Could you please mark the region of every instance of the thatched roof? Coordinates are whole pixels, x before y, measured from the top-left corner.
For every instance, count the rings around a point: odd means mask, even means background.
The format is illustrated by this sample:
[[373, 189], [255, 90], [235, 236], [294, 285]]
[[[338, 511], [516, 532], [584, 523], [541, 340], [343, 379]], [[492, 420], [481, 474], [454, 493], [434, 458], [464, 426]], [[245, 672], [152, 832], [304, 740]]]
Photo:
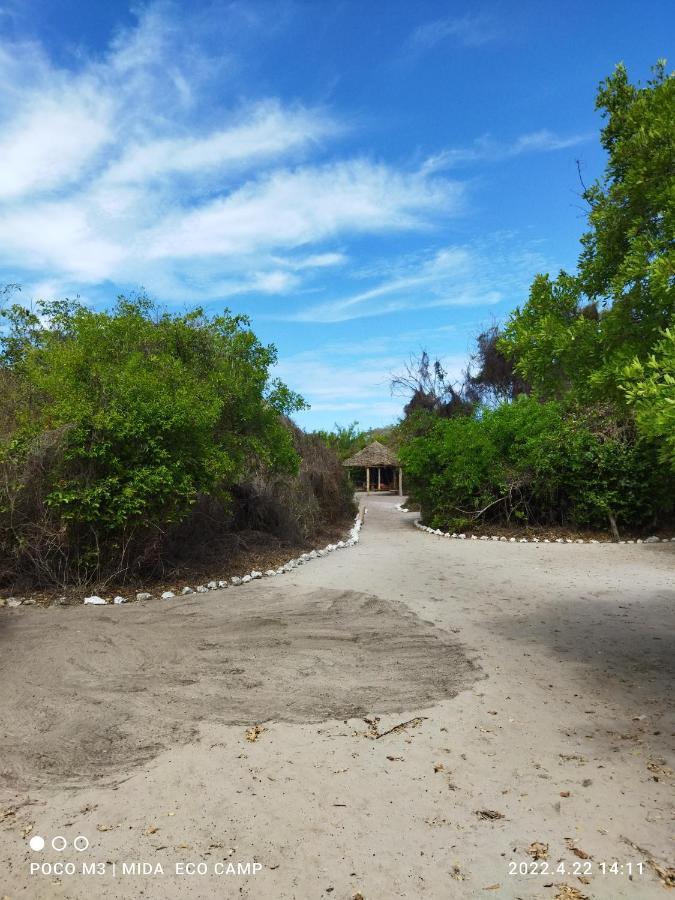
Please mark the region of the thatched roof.
[[343, 466], [354, 467], [399, 466], [398, 460], [394, 453], [378, 441], [374, 441], [354, 455], [343, 462]]

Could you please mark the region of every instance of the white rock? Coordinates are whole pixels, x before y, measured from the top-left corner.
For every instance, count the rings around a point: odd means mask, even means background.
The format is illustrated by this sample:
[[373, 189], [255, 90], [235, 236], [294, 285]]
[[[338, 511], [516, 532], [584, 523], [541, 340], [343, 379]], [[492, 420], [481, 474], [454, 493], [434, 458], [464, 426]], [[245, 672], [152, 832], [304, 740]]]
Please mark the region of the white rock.
[[151, 594], [147, 592], [140, 592], [136, 594], [136, 600], [139, 601], [145, 601], [151, 599], [152, 599], [152, 594]]
[[499, 541], [499, 536], [494, 535], [489, 538], [493, 541]]
[[340, 540], [339, 542], [338, 540], [337, 547], [340, 548], [344, 548], [345, 544], [344, 541]]
[[224, 580], [220, 580], [216, 583], [219, 589], [223, 589], [228, 587], [228, 582]]
[[241, 585], [242, 581], [241, 577], [235, 576], [234, 576], [230, 578], [230, 580], [231, 584], [236, 586]]
[[548, 539], [544, 539], [544, 543], [550, 543], [550, 540]]
[[259, 570], [255, 570], [250, 573], [252, 581], [254, 579], [258, 579], [263, 577], [263, 573]]
[[564, 539], [560, 538], [558, 538], [557, 540], [556, 538], [556, 543], [562, 544], [565, 543]]
[[200, 585], [196, 587], [196, 592], [202, 594], [202, 593], [206, 593], [208, 592], [208, 588], [204, 585]]
[[659, 543], [661, 539], [657, 536], [651, 536], [644, 540], [644, 543], [649, 543], [647, 544], [655, 543]]
[[463, 540], [467, 539], [466, 538], [466, 534], [462, 533], [461, 532], [458, 536], [458, 539]]
[[243, 584], [251, 582], [251, 580], [252, 580], [250, 575], [246, 575], [242, 578], [242, 582]]
[[326, 557], [327, 555], [327, 551], [323, 549], [322, 549], [318, 551], [318, 556], [322, 558]]
[[500, 542], [508, 542], [508, 539], [504, 536], [502, 536], [499, 538]]
[[278, 569], [277, 567], [276, 573], [277, 575], [281, 575], [284, 574], [285, 571], [283, 567], [279, 567]]
[[[10, 608], [16, 608], [20, 606], [23, 602], [20, 598], [11, 597], [6, 600], [6, 606]], [[85, 598], [85, 603], [87, 602]]]
[[584, 539], [577, 539], [576, 542], [578, 544], [583, 544], [585, 543]]
[[509, 537], [509, 542], [515, 543], [516, 542], [516, 538], [515, 537], [511, 537], [510, 539]]
[[490, 538], [486, 535], [479, 536], [481, 541], [488, 541], [489, 539]]
[[186, 586], [182, 589], [181, 594], [184, 595], [189, 595], [194, 593], [194, 591], [191, 587], [187, 586]]
[[126, 598], [122, 596], [118, 595], [113, 598], [113, 603], [116, 605], [120, 605], [128, 602]]
[[265, 571], [265, 576], [268, 577], [272, 577], [276, 575], [277, 574], [275, 570], [269, 569]]
[[92, 595], [84, 598], [84, 605], [106, 605], [106, 600], [96, 595]]
[[176, 596], [174, 592], [170, 591], [166, 591], [161, 594], [161, 599], [165, 599], [164, 600], [173, 598]]
[[318, 556], [318, 554], [316, 550], [312, 550], [310, 554], [309, 555], [311, 559], [316, 559]]
[[217, 581], [213, 580], [207, 583], [206, 587], [210, 590], [215, 590], [219, 587]]
[[522, 543], [528, 543], [528, 539], [526, 538], [521, 538], [519, 542]]
[[636, 543], [638, 544], [642, 544], [643, 542], [643, 540], [641, 539], [637, 539]]

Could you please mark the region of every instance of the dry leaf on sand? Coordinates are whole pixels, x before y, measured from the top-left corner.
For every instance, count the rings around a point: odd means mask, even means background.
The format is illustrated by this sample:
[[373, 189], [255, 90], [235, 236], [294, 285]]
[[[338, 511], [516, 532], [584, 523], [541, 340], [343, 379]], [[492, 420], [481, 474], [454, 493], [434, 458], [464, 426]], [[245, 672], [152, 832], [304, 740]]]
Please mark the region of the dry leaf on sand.
[[530, 845], [526, 852], [535, 860], [546, 859], [548, 855], [549, 845], [545, 843], [537, 841], [533, 841]]
[[580, 859], [585, 860], [591, 859], [593, 857], [582, 849], [576, 846], [571, 838], [566, 838], [566, 844], [567, 848], [576, 856]]
[[588, 895], [584, 894], [575, 887], [563, 883], [556, 886], [560, 889], [553, 900], [589, 900]]

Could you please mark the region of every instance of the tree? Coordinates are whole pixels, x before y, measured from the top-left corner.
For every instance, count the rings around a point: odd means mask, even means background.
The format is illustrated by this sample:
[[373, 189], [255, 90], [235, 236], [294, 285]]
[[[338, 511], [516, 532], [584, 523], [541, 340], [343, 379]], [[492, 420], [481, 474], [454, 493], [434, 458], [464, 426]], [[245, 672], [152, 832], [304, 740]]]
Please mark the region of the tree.
[[503, 353], [500, 345], [501, 333], [499, 325], [495, 323], [481, 332], [476, 339], [476, 348], [465, 374], [464, 390], [468, 398], [477, 403], [492, 405], [501, 402], [515, 400], [518, 396], [530, 393], [530, 386], [515, 370], [513, 360]]
[[404, 413], [407, 418], [421, 412], [435, 413], [442, 418], [451, 418], [458, 415], [469, 415], [473, 409], [473, 403], [464, 394], [461, 386], [449, 381], [440, 359], [431, 360], [427, 351], [423, 350], [418, 357], [412, 357], [401, 372], [391, 378], [391, 393], [399, 393], [410, 398], [404, 408]]
[[675, 471], [675, 330], [665, 330], [663, 338], [659, 341], [645, 362], [636, 358], [624, 371], [624, 388], [628, 402], [635, 408], [638, 427], [644, 436], [657, 442], [661, 448], [661, 458]]
[[675, 232], [675, 194], [672, 187], [675, 168], [675, 129], [672, 122], [675, 105], [675, 76], [667, 75], [663, 61], [655, 66], [653, 78], [644, 87], [631, 85], [623, 64], [600, 85], [596, 105], [606, 122], [600, 140], [609, 157], [603, 178], [584, 189], [582, 197], [589, 204], [588, 231], [582, 236], [578, 270], [575, 275], [561, 272], [556, 279], [538, 275], [526, 304], [509, 318], [500, 346], [515, 362], [516, 369], [543, 398], [571, 394], [584, 401], [611, 401], [620, 407], [625, 401], [620, 386], [623, 370], [633, 359], [646, 360], [663, 330], [671, 326], [675, 316], [675, 247], [672, 236]]

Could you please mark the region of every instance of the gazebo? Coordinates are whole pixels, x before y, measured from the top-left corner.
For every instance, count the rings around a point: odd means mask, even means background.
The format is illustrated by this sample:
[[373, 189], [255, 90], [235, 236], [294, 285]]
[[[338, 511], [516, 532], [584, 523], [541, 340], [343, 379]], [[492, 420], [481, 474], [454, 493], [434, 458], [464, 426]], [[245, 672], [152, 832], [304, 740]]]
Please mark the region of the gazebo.
[[371, 480], [371, 469], [377, 470], [377, 491], [395, 490], [402, 496], [402, 470], [395, 454], [385, 446], [378, 441], [374, 441], [354, 455], [343, 462], [344, 467], [365, 469], [366, 475], [366, 492], [371, 493], [371, 484], [374, 490], [374, 484]]

